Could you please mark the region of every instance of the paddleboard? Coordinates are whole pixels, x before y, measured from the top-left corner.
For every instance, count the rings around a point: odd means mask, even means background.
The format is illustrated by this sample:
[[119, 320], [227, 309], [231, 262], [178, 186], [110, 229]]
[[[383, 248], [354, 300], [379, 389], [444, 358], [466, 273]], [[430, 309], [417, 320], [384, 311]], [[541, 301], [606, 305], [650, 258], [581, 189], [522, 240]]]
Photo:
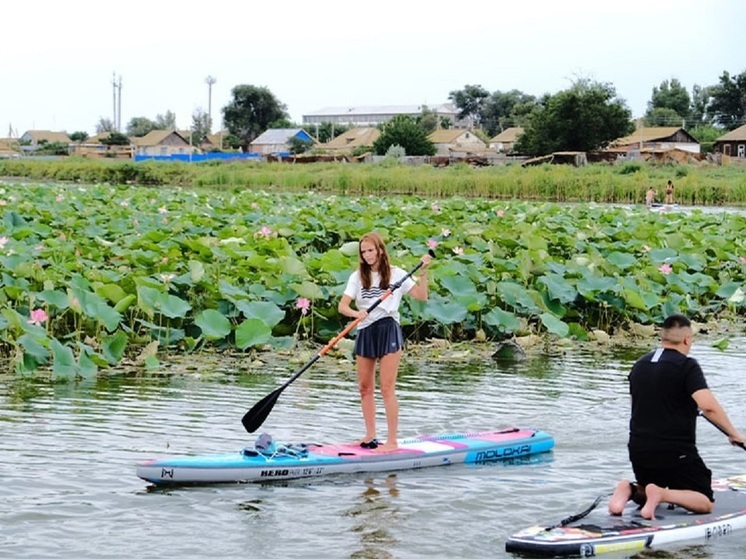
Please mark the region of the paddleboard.
[[302, 444], [276, 445], [271, 449], [253, 447], [232, 453], [197, 456], [174, 456], [143, 462], [136, 467], [137, 476], [156, 485], [177, 485], [248, 482], [307, 478], [342, 473], [373, 472], [392, 471], [461, 463], [474, 464], [486, 464], [511, 459], [521, 459], [529, 455], [550, 451], [554, 445], [554, 437], [542, 431], [512, 427], [500, 430], [462, 434], [458, 433], [416, 437], [398, 441], [398, 449], [386, 452], [361, 447], [355, 444]]
[[595, 506], [587, 514], [581, 513], [567, 519], [555, 525], [533, 526], [520, 531], [508, 538], [505, 551], [547, 556], [573, 556], [588, 557], [613, 552], [635, 552], [672, 543], [690, 540], [694, 543], [708, 543], [719, 538], [730, 536], [737, 530], [746, 528], [746, 474], [713, 481], [715, 504], [711, 514], [695, 514], [678, 507], [669, 508], [668, 504], [662, 504], [657, 507], [654, 520], [643, 519], [639, 513], [640, 507], [630, 502], [621, 516], [613, 516], [608, 513], [608, 497], [604, 500], [598, 499]]

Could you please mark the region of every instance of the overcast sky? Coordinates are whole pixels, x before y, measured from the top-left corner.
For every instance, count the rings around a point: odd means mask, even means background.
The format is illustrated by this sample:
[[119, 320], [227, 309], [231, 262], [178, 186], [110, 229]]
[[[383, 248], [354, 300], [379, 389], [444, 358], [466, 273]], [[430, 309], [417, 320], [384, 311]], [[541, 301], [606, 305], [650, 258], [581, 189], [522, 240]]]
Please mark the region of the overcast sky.
[[490, 92], [516, 89], [537, 96], [564, 90], [580, 77], [611, 83], [636, 117], [644, 114], [654, 86], [676, 77], [686, 88], [716, 84], [724, 70], [733, 75], [746, 71], [746, 0], [539, 0], [515, 2], [507, 0], [431, 1], [409, 0], [362, 2], [346, 0], [215, 0], [209, 3], [168, 0], [132, 0], [116, 3], [87, 0], [3, 2], [0, 59], [0, 138], [34, 129], [94, 132], [100, 118], [114, 119], [114, 77], [121, 78], [121, 120], [123, 132], [130, 119], [174, 112], [180, 129], [189, 127], [194, 110], [209, 110], [208, 76], [214, 76], [211, 109], [215, 131], [221, 123], [221, 109], [230, 101], [232, 87], [241, 84], [269, 87], [298, 124], [303, 115], [326, 107], [345, 106], [441, 104], [448, 101], [449, 92], [474, 83]]

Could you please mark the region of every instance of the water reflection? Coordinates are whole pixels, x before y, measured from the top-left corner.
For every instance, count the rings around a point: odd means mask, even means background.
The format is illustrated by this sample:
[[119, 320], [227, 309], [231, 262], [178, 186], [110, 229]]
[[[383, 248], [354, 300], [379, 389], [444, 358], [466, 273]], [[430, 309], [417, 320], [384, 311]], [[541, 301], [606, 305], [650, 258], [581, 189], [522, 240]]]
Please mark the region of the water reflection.
[[381, 478], [368, 477], [364, 481], [365, 489], [355, 505], [343, 514], [344, 516], [353, 518], [353, 523], [350, 528], [359, 538], [361, 548], [353, 552], [350, 557], [354, 559], [380, 559], [394, 557], [393, 549], [398, 540], [393, 534], [392, 529], [400, 518], [400, 510], [395, 501], [399, 495], [396, 485], [397, 479], [396, 474], [391, 474]]

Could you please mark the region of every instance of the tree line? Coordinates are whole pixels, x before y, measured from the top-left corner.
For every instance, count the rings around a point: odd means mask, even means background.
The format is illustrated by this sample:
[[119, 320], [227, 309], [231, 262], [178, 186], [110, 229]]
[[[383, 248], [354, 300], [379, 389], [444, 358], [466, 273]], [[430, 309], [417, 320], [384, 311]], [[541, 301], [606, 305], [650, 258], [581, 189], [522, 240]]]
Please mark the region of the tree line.
[[[634, 132], [631, 111], [612, 85], [587, 79], [577, 79], [568, 89], [538, 97], [516, 90], [490, 92], [480, 85], [465, 85], [463, 89], [451, 91], [448, 98], [459, 111], [458, 118], [471, 122], [474, 132], [485, 140], [510, 127], [521, 127], [523, 131], [513, 150], [526, 155], [541, 155], [557, 151], [592, 151], [605, 148], [611, 141]], [[643, 120], [645, 126], [682, 126], [705, 147], [725, 132], [746, 123], [746, 70], [733, 76], [724, 70], [717, 84], [706, 86], [695, 85], [690, 94], [677, 79], [665, 80], [653, 88]], [[251, 85], [237, 85], [231, 91], [232, 99], [222, 110], [223, 122], [229, 133], [224, 139], [226, 147], [248, 151], [250, 143], [268, 128], [298, 128], [302, 126], [290, 121], [287, 107], [268, 88]], [[425, 106], [417, 117], [399, 116], [380, 126], [382, 134], [372, 147], [377, 154], [384, 155], [395, 145], [409, 155], [433, 155], [436, 149], [427, 137], [434, 129], [451, 127], [452, 123]], [[137, 137], [157, 129], [175, 129], [175, 114], [168, 112], [153, 120], [143, 117], [130, 119], [125, 135]], [[209, 116], [199, 108], [192, 116], [192, 142], [198, 146], [211, 131], [212, 123]], [[324, 144], [349, 128], [330, 123], [323, 123], [314, 129], [318, 141]], [[97, 132], [114, 131], [113, 123], [102, 118], [97, 125]], [[295, 142], [291, 148], [298, 153], [312, 148], [303, 142]], [[113, 141], [125, 141], [117, 135]]]

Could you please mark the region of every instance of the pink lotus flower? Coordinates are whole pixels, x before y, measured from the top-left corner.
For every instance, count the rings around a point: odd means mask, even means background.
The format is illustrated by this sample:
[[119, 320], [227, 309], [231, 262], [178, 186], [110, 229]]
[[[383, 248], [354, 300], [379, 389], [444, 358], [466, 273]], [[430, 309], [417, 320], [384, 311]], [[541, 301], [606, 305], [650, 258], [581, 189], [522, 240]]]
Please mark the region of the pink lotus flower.
[[61, 194], [60, 194], [56, 196], [56, 202], [60, 202], [64, 201], [64, 196]]
[[427, 246], [431, 249], [435, 249], [437, 247], [438, 243], [437, 241], [433, 239], [429, 239], [427, 242]]
[[48, 316], [46, 312], [42, 309], [35, 309], [30, 312], [30, 318], [28, 321], [29, 324], [40, 325], [48, 320]]
[[746, 265], [746, 257], [741, 256], [739, 259], [741, 263], [742, 264]]
[[306, 315], [308, 312], [310, 308], [311, 303], [309, 299], [302, 297], [296, 300], [296, 308], [300, 309], [302, 313], [302, 315]]
[[263, 237], [267, 239], [269, 239], [272, 235], [272, 231], [269, 227], [265, 226], [263, 226], [260, 231], [256, 232], [254, 235], [255, 239], [257, 237]]
[[505, 212], [504, 211], [503, 209], [498, 209], [500, 210], [496, 210], [496, 213], [497, 217], [503, 217]]
[[7, 243], [9, 240], [7, 237], [3, 236], [1, 237], [0, 238], [0, 249], [4, 248]]
[[670, 274], [672, 272], [672, 268], [669, 264], [665, 263], [658, 268], [660, 272], [666, 275]]
[[439, 212], [440, 210], [438, 204], [434, 203], [431, 206], [431, 210], [435, 212]]

